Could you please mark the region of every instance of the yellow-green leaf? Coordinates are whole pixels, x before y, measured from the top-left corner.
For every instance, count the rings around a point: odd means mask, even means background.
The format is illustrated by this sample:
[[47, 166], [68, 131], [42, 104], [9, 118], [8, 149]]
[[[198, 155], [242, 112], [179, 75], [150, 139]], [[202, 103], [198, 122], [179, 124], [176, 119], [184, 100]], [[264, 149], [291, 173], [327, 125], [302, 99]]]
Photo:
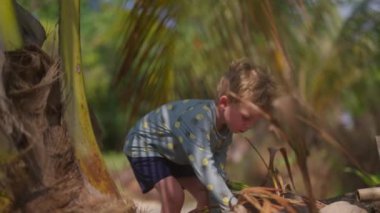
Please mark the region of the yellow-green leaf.
[[23, 43], [22, 42], [22, 38], [19, 29], [15, 12], [13, 2], [12, 0], [4, 0], [1, 2], [0, 13], [0, 41], [4, 46], [5, 50], [14, 50], [22, 47]]

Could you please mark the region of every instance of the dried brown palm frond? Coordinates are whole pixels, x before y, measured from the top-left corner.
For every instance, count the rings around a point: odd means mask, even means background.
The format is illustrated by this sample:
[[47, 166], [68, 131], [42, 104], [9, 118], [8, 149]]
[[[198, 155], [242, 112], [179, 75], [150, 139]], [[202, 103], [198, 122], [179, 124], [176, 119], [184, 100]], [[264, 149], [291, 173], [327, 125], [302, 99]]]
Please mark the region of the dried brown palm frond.
[[[285, 190], [289, 189], [290, 190], [295, 190], [295, 186], [291, 169], [286, 149], [284, 147], [278, 148], [274, 148], [272, 147], [268, 148], [269, 154], [269, 164], [265, 161], [263, 157], [257, 149], [253, 144], [248, 138], [245, 138], [246, 140], [249, 144], [255, 151], [258, 155], [267, 169], [268, 171], [267, 177], [265, 181], [262, 185], [262, 186], [266, 185], [267, 180], [271, 180], [274, 187], [274, 188], [285, 191]], [[289, 184], [284, 181], [279, 171], [275, 166], [274, 160], [278, 151], [280, 152], [282, 156], [285, 163], [290, 182]]]
[[[275, 134], [279, 140], [284, 141], [289, 144], [295, 153], [296, 157], [297, 163], [301, 171], [302, 177], [308, 196], [310, 200], [309, 204], [309, 208], [311, 212], [315, 212], [316, 207], [314, 206], [315, 200], [313, 193], [307, 162], [308, 150], [305, 139], [303, 136], [304, 134], [301, 130], [300, 125], [293, 119], [287, 120], [286, 124], [288, 128], [281, 126], [278, 119], [263, 110], [259, 107], [253, 103], [242, 99], [237, 95], [232, 92], [228, 94], [244, 103], [252, 109], [253, 111], [258, 112], [266, 119], [270, 122], [270, 128]], [[298, 106], [298, 102], [291, 102], [301, 110]], [[297, 114], [293, 109], [290, 114]], [[291, 126], [296, 128], [289, 128]]]
[[[278, 212], [284, 210], [287, 212], [296, 212], [295, 208], [292, 205], [292, 203], [297, 203], [295, 199], [293, 202], [287, 201], [289, 200], [277, 194], [278, 190], [274, 188], [260, 187], [250, 187], [239, 192], [238, 197], [239, 203], [244, 205], [250, 210], [261, 212], [265, 211], [266, 212]], [[302, 205], [302, 203], [299, 204]]]
[[[238, 200], [238, 204], [244, 205], [247, 210], [251, 212], [287, 212], [291, 213], [302, 212], [308, 212], [307, 202], [308, 202], [307, 198], [291, 193], [284, 193], [284, 191], [279, 189], [268, 187], [251, 187], [244, 189], [237, 194]], [[315, 204], [318, 209], [323, 208], [324, 204], [317, 201]]]
[[302, 122], [308, 126], [312, 129], [316, 131], [316, 134], [326, 142], [334, 147], [340, 152], [354, 165], [359, 169], [361, 170], [363, 169], [361, 165], [358, 161], [348, 150], [345, 146], [334, 138], [328, 131], [315, 121], [306, 118], [301, 116], [297, 116], [297, 119]]

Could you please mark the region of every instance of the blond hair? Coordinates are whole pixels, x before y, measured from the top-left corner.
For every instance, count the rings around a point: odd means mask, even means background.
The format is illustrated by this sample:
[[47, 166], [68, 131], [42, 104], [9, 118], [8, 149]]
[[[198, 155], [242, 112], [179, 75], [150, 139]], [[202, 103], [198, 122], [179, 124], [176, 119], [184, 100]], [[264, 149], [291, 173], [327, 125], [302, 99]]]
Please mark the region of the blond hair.
[[259, 107], [265, 111], [270, 112], [272, 108], [272, 101], [274, 97], [275, 87], [274, 82], [266, 70], [258, 66], [256, 66], [251, 63], [246, 59], [242, 59], [231, 63], [229, 69], [222, 77], [218, 85], [217, 90], [217, 96], [218, 98], [225, 95], [235, 102], [239, 102], [238, 98], [251, 102]]

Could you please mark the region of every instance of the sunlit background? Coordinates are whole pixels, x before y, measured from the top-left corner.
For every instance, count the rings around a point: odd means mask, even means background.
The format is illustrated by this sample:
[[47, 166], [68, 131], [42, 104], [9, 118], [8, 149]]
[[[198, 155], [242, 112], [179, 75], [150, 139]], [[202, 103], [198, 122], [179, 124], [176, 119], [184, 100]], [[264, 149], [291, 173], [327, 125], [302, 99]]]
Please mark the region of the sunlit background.
[[[265, 183], [267, 171], [259, 155], [268, 163], [270, 158], [268, 148], [286, 148], [297, 191], [305, 193], [302, 177], [293, 148], [306, 158], [314, 192], [316, 199], [324, 199], [352, 191], [357, 188], [380, 183], [379, 155], [374, 137], [380, 134], [380, 51], [380, 2], [376, 0], [341, 1], [321, 0], [241, 0], [237, 1], [221, 0], [160, 0], [156, 1], [110, 0], [81, 0], [81, 45], [86, 92], [98, 141], [112, 175], [120, 188], [130, 195], [138, 195], [138, 189], [122, 151], [125, 134], [139, 117], [167, 101], [189, 98], [204, 98], [213, 99], [217, 81], [233, 60], [246, 57], [268, 69], [278, 83], [278, 98], [275, 102], [276, 114], [281, 124], [293, 142], [289, 144], [268, 130], [269, 124], [266, 120], [260, 123], [252, 130], [243, 135], [237, 135], [227, 168], [231, 178], [252, 185], [259, 185]], [[19, 0], [21, 4], [40, 20], [49, 37], [43, 46], [47, 53], [57, 56], [58, 4], [54, 0]], [[278, 152], [274, 161], [285, 182], [290, 182], [282, 156]], [[248, 138], [257, 149], [258, 154], [244, 138]]]

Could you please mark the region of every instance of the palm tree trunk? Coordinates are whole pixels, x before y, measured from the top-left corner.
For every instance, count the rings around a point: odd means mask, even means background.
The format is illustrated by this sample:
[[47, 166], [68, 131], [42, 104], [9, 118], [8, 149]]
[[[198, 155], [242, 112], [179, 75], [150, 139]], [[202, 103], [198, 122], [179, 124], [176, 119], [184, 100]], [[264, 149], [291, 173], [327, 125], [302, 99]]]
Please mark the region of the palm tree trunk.
[[0, 49], [0, 50], [4, 49], [9, 50], [17, 49], [21, 47], [22, 45], [22, 40], [17, 23], [17, 20], [15, 14], [15, 10], [13, 2], [13, 0], [4, 0], [1, 7], [0, 8], [0, 37], [2, 41], [0, 41], [0, 47], [3, 46], [5, 47], [1, 48]]
[[115, 196], [120, 197], [116, 187], [105, 168], [106, 168], [101, 156], [91, 124], [83, 83], [83, 76], [81, 68], [80, 37], [80, 0], [60, 0], [60, 14], [61, 14], [59, 27], [60, 39], [60, 52], [62, 57], [63, 67], [65, 74], [64, 85], [62, 88], [66, 102], [64, 115], [75, 151], [81, 171], [91, 185], [102, 193], [106, 193]]
[[[68, 45], [63, 51], [63, 61], [65, 73], [65, 87], [62, 87], [62, 71], [59, 63], [35, 45], [30, 45], [22, 47], [22, 43], [15, 43], [14, 38], [24, 38], [10, 34], [2, 34], [1, 39], [8, 51], [0, 53], [0, 115], [0, 155], [0, 211], [44, 212], [68, 211], [83, 212], [103, 210], [110, 212], [119, 211], [130, 211], [134, 206], [121, 200], [119, 193], [108, 173], [103, 162], [96, 142], [88, 115], [87, 104], [83, 88], [83, 78], [76, 68], [80, 69], [79, 24], [79, 11], [74, 7], [79, 5], [79, 1], [62, 1], [62, 11], [74, 11], [76, 16], [68, 18], [66, 22], [61, 19], [62, 28], [61, 32], [66, 37], [61, 39], [61, 44]], [[0, 13], [0, 22], [9, 24], [17, 22], [13, 13], [14, 20], [4, 19], [5, 13]]]

